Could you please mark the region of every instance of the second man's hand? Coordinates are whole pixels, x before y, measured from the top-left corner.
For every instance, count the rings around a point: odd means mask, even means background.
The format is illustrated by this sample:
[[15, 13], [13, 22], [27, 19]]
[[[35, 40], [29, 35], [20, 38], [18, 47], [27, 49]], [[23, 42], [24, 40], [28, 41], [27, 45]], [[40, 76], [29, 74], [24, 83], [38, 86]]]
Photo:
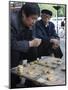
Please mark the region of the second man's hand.
[[60, 40], [56, 39], [50, 39], [50, 42], [53, 43], [52, 48], [55, 49], [59, 47], [60, 45]]

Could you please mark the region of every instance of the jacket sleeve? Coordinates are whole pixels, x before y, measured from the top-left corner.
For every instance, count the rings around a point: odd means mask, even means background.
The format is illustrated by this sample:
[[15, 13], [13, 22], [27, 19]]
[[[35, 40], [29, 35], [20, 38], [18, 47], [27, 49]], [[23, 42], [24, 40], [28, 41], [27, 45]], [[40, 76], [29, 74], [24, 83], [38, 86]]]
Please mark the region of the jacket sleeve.
[[52, 38], [60, 39], [57, 33], [56, 34], [55, 26], [52, 22], [51, 25], [51, 27], [49, 27], [53, 29], [51, 30], [52, 32], [51, 38], [54, 37]]
[[11, 48], [18, 51], [23, 52], [27, 52], [29, 48], [29, 42], [25, 40], [19, 41], [17, 39], [17, 33], [14, 27], [11, 27]]
[[50, 40], [46, 33], [45, 31], [44, 33], [44, 28], [38, 23], [37, 22], [34, 26], [32, 32], [33, 30], [32, 34], [33, 32], [33, 39], [34, 37], [39, 38], [45, 41], [49, 41]]

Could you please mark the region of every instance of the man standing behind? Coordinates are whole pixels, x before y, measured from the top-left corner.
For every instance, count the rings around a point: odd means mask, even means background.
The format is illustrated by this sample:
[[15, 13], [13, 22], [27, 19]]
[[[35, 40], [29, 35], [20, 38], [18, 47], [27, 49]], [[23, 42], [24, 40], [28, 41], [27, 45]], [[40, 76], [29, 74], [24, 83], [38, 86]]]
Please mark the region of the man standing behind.
[[43, 56], [46, 55], [47, 56], [52, 54], [53, 53], [55, 57], [60, 58], [63, 56], [62, 52], [59, 45], [60, 45], [60, 39], [56, 33], [54, 24], [51, 22], [50, 23], [50, 19], [52, 16], [52, 12], [49, 10], [47, 10], [45, 9], [41, 11], [41, 20], [37, 21], [37, 23], [35, 25], [33, 32], [34, 37], [36, 37], [42, 39], [42, 42], [38, 49], [38, 54], [39, 56]]

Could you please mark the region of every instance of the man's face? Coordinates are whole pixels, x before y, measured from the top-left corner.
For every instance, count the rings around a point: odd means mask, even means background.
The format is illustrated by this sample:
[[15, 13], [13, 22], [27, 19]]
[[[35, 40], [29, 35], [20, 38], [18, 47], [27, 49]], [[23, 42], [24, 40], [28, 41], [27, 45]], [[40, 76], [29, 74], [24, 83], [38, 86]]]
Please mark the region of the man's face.
[[43, 23], [48, 23], [51, 17], [49, 14], [43, 14], [41, 16], [43, 21], [45, 22]]
[[24, 14], [22, 20], [25, 26], [30, 27], [28, 28], [32, 28], [32, 27], [35, 23], [38, 17], [38, 15], [32, 15], [28, 17]]

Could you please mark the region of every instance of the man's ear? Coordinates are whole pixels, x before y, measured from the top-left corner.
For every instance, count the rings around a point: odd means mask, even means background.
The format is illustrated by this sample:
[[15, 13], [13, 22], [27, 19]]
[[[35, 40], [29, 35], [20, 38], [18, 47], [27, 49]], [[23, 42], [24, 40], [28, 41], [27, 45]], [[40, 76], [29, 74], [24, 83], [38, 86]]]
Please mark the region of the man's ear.
[[23, 12], [25, 11], [22, 11], [22, 15], [23, 19], [26, 17], [25, 13]]

